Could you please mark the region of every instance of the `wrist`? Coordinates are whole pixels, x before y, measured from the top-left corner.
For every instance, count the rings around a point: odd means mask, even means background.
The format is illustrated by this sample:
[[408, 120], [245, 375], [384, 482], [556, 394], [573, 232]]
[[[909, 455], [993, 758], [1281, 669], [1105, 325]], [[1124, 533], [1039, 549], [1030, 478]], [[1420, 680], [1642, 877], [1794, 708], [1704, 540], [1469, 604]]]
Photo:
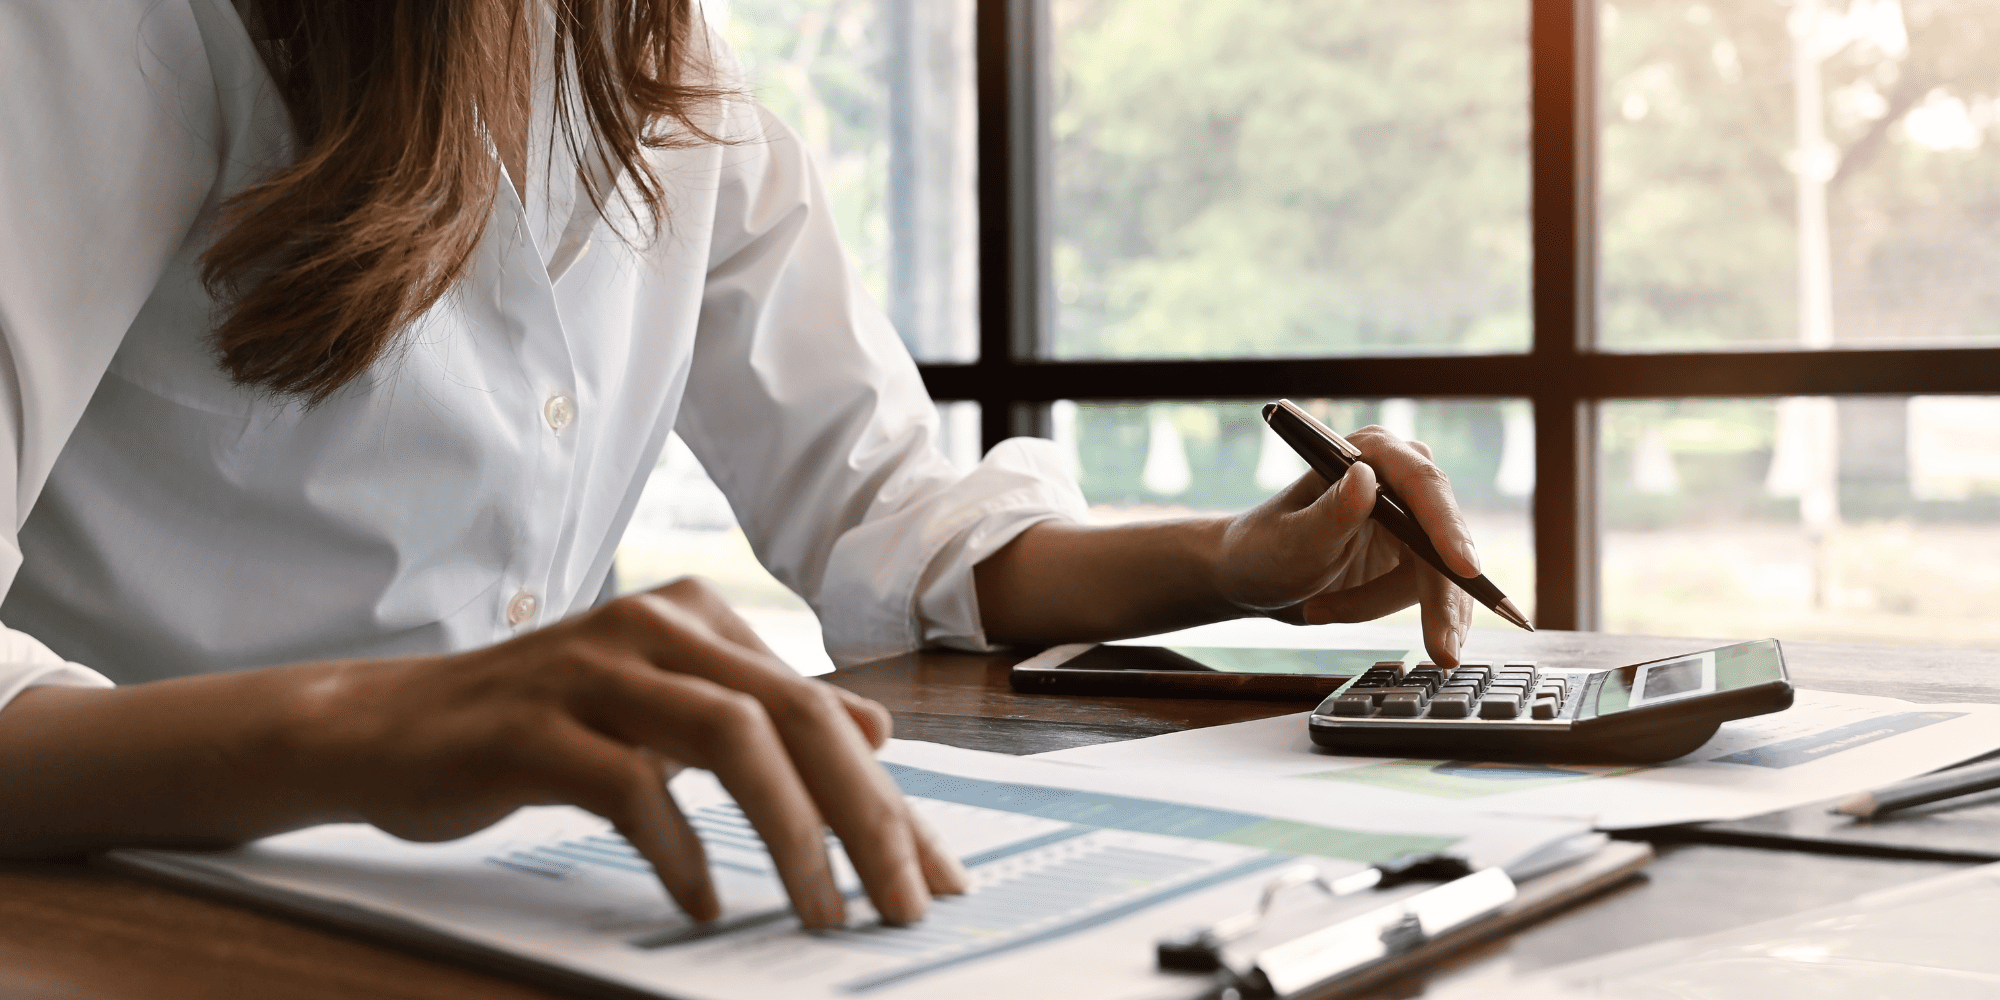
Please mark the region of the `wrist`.
[[1244, 570], [1232, 544], [1246, 514], [1222, 515], [1185, 522], [1186, 528], [1183, 548], [1190, 566], [1188, 579], [1198, 582], [1190, 594], [1189, 613], [1210, 622], [1263, 614], [1262, 610], [1245, 603], [1240, 599], [1245, 590], [1242, 581]]
[[290, 810], [299, 814], [295, 825], [360, 821], [362, 813], [351, 778], [370, 739], [362, 732], [372, 718], [357, 696], [359, 662], [329, 662], [297, 665], [262, 672], [266, 688], [256, 700], [262, 708], [256, 721], [242, 733], [233, 750], [247, 773], [261, 773], [278, 795], [290, 800]]

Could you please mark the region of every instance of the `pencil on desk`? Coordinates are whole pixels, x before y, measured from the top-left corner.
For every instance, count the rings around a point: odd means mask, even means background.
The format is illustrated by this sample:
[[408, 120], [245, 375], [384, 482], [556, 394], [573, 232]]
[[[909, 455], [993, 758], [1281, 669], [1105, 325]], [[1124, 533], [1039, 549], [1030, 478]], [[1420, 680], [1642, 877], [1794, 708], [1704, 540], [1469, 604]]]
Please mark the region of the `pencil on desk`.
[[1952, 769], [1896, 783], [1883, 788], [1855, 795], [1838, 803], [1830, 812], [1868, 819], [1895, 810], [2000, 787], [2000, 760], [1977, 765]]

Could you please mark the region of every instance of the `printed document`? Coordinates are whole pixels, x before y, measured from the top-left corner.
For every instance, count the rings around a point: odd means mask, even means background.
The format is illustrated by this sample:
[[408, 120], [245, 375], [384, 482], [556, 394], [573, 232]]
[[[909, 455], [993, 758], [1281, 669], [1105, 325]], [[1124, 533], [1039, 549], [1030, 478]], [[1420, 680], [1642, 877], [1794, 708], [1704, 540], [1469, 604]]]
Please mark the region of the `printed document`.
[[674, 910], [647, 864], [603, 820], [567, 806], [525, 809], [472, 838], [441, 844], [406, 843], [361, 824], [332, 825], [286, 834], [223, 853], [135, 850], [113, 852], [114, 863], [483, 959], [506, 959], [518, 971], [580, 978], [676, 998], [953, 996], [954, 1000], [1045, 995], [1149, 998], [1198, 995], [1211, 981], [1154, 969], [1155, 940], [1248, 909], [1276, 870], [1306, 861], [1333, 878], [1412, 851], [1449, 851], [1482, 866], [1519, 866], [1525, 858], [1555, 856], [1588, 835], [1586, 824], [1308, 801], [1277, 783], [1248, 791], [1227, 780], [1128, 774], [894, 740], [881, 757], [912, 803], [968, 865], [974, 891], [937, 900], [924, 922], [888, 928], [874, 919], [839, 851], [840, 878], [854, 900], [849, 927], [808, 935], [791, 915], [761, 842], [719, 784], [706, 772], [684, 772], [670, 786], [707, 849], [726, 915], [713, 925], [693, 925]]
[[1160, 769], [1239, 780], [1276, 779], [1314, 800], [1364, 812], [1375, 809], [1454, 809], [1470, 813], [1582, 818], [1602, 829], [1627, 829], [1688, 822], [1737, 819], [1879, 787], [2000, 749], [2000, 705], [1919, 705], [1891, 698], [1799, 690], [1793, 709], [1724, 724], [1711, 740], [1691, 754], [1657, 765], [1502, 764], [1473, 761], [1363, 758], [1324, 754], [1309, 740], [1306, 713], [1042, 754], [1036, 758], [1103, 767]]

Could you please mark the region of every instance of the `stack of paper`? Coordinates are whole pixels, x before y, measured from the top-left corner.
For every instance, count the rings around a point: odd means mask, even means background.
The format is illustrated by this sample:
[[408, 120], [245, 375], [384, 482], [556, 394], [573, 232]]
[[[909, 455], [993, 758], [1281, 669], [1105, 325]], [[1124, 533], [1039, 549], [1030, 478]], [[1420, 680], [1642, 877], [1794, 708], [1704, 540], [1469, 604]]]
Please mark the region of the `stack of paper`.
[[897, 740], [882, 755], [896, 781], [969, 866], [975, 889], [964, 896], [938, 900], [924, 922], [904, 929], [881, 926], [856, 892], [854, 923], [842, 930], [806, 935], [791, 916], [762, 845], [720, 786], [704, 772], [689, 772], [674, 780], [674, 795], [704, 840], [727, 912], [717, 925], [693, 926], [671, 907], [651, 870], [601, 819], [571, 808], [530, 808], [471, 838], [434, 846], [402, 842], [363, 825], [327, 826], [279, 836], [224, 853], [123, 850], [114, 862], [379, 934], [387, 933], [545, 979], [615, 984], [648, 994], [688, 998], [880, 996], [1019, 997], [1033, 991], [1100, 997], [1197, 995], [1209, 981], [1154, 969], [1155, 940], [1251, 907], [1275, 869], [1307, 860], [1333, 878], [1411, 851], [1450, 851], [1478, 865], [1520, 868], [1525, 859], [1562, 854], [1588, 827], [1568, 820], [1505, 818], [1306, 801], [1274, 783], [1251, 789], [1226, 780], [1102, 771]]

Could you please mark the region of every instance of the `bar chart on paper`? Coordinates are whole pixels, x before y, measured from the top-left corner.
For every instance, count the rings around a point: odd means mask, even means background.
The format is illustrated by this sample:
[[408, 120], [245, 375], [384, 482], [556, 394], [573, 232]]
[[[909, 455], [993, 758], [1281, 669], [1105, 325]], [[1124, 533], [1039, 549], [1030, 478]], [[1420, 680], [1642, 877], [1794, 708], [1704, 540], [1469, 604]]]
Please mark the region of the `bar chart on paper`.
[[[967, 895], [939, 899], [921, 925], [894, 928], [873, 921], [813, 937], [814, 946], [868, 956], [870, 969], [841, 983], [842, 992], [861, 993], [1098, 925], [1198, 890], [1278, 866], [1303, 853], [1365, 861], [1448, 846], [1454, 838], [1346, 830], [1209, 808], [1095, 793], [972, 779], [889, 763], [891, 774], [950, 842], [964, 844], [983, 831], [1006, 839], [964, 856], [973, 884]], [[690, 925], [635, 937], [628, 943], [640, 949], [668, 949], [764, 928], [790, 930], [791, 912], [776, 893], [772, 863], [748, 821], [734, 804], [723, 800], [688, 810], [688, 816], [719, 871], [768, 879], [772, 905], [710, 925]], [[494, 855], [489, 862], [527, 876], [560, 880], [582, 866], [650, 876], [652, 869], [624, 840], [611, 833], [598, 833]], [[843, 875], [851, 896], [860, 896], [850, 873]]]

